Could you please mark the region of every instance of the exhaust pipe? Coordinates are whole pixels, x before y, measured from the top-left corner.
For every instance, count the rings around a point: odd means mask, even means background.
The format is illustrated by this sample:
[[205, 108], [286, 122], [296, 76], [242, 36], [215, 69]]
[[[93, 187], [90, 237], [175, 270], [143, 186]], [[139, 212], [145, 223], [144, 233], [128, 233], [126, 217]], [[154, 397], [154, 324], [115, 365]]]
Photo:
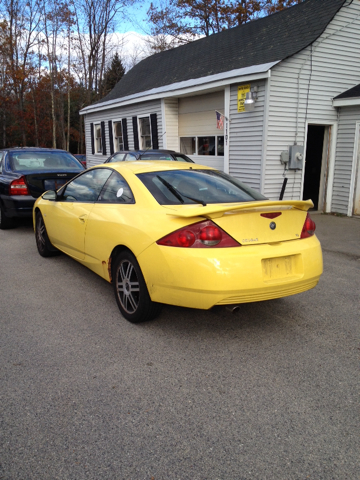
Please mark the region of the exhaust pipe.
[[240, 307], [239, 305], [229, 305], [225, 307], [229, 312], [234, 314], [234, 313], [238, 311]]

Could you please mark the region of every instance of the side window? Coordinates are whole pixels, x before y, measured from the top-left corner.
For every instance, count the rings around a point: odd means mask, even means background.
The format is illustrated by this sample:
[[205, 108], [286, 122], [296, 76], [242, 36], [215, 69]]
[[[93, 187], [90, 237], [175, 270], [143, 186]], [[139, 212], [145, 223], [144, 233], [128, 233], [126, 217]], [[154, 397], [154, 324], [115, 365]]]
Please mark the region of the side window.
[[113, 172], [112, 174], [106, 183], [99, 197], [98, 201], [105, 203], [122, 203], [131, 204], [135, 203], [135, 201], [131, 190], [129, 186], [123, 177], [117, 172]]
[[102, 139], [101, 124], [96, 124], [94, 125], [95, 135], [95, 153], [103, 153], [102, 150]]
[[152, 148], [151, 135], [150, 123], [150, 119], [149, 117], [145, 117], [143, 118], [139, 118], [140, 136], [140, 148], [146, 150], [144, 149], [148, 149]]
[[207, 137], [198, 137], [198, 149], [197, 154], [200, 155], [215, 155], [215, 138], [214, 136], [211, 136]]
[[73, 202], [95, 202], [97, 199], [105, 183], [111, 174], [113, 170], [102, 168], [92, 170], [88, 171], [76, 178], [67, 185], [62, 196], [62, 201]]
[[119, 151], [124, 150], [124, 142], [123, 133], [122, 124], [119, 120], [119, 122], [114, 123], [114, 129], [115, 151]]

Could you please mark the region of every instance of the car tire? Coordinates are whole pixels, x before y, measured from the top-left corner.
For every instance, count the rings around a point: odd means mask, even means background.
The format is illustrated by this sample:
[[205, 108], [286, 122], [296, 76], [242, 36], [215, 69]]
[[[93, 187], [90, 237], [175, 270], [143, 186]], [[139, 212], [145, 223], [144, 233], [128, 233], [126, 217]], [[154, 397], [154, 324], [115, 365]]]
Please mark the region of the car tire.
[[12, 228], [15, 226], [12, 218], [7, 217], [4, 211], [2, 206], [0, 204], [0, 229], [4, 230], [7, 229]]
[[37, 211], [35, 218], [35, 233], [36, 243], [39, 254], [43, 257], [49, 257], [54, 256], [60, 254], [59, 250], [54, 247], [51, 243], [48, 237], [43, 217], [40, 211]]
[[129, 321], [133, 323], [138, 323], [151, 320], [160, 314], [162, 305], [151, 301], [146, 284], [139, 265], [133, 254], [128, 251], [122, 251], [115, 259], [112, 272], [114, 293], [118, 307], [122, 315]]

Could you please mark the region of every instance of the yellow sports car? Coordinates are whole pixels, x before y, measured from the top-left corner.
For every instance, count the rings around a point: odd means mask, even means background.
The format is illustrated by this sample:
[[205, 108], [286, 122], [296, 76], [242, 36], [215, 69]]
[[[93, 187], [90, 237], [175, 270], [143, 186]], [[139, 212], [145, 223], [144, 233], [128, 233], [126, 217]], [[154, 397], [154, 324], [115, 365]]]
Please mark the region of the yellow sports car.
[[103, 164], [83, 172], [57, 191], [46, 191], [36, 202], [32, 211], [38, 252], [45, 257], [64, 252], [113, 284], [117, 304], [123, 316], [133, 323], [152, 319], [160, 313], [161, 303], [202, 309], [208, 309], [216, 305], [229, 305], [273, 299], [299, 293], [315, 287], [322, 272], [322, 255], [320, 243], [314, 234], [315, 226], [307, 211], [313, 206], [312, 201], [270, 201], [235, 178], [211, 168], [195, 164], [160, 161], [139, 161]]

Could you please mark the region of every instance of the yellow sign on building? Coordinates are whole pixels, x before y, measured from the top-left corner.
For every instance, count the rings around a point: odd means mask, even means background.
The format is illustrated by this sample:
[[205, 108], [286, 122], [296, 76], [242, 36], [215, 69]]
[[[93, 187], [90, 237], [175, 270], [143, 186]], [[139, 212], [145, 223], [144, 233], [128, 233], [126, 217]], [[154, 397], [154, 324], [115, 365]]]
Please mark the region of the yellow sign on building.
[[248, 85], [244, 85], [238, 86], [238, 95], [237, 99], [238, 103], [238, 112], [243, 112], [245, 111], [244, 102], [246, 98], [246, 93], [250, 92], [250, 84], [246, 84]]

